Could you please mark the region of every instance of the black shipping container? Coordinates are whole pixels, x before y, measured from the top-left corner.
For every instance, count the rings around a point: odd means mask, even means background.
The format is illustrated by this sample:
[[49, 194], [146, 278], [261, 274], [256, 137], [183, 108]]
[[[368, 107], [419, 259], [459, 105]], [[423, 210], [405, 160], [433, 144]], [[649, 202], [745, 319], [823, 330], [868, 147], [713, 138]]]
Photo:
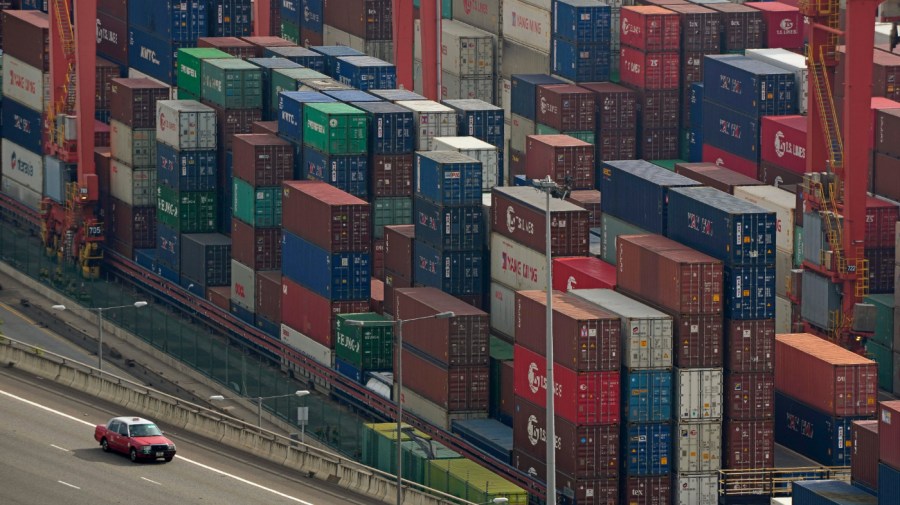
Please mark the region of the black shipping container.
[[204, 234], [181, 234], [181, 275], [201, 287], [221, 286], [230, 285], [231, 281], [231, 239], [221, 234], [208, 233]]

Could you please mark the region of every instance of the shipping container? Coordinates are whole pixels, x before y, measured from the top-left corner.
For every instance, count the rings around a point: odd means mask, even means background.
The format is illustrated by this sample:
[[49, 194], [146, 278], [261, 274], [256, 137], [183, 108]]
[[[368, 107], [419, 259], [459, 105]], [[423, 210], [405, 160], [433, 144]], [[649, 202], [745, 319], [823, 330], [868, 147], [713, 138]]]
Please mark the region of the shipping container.
[[19, 60], [8, 54], [4, 54], [2, 67], [5, 76], [2, 80], [2, 89], [4, 97], [11, 98], [31, 109], [41, 111], [46, 110], [49, 103], [49, 73], [40, 70]]
[[[415, 140], [413, 132], [413, 115], [409, 110], [392, 103], [378, 102], [363, 103], [353, 102], [354, 107], [367, 113], [369, 119], [368, 124], [369, 129], [368, 136], [369, 141], [368, 150], [370, 154], [404, 154], [412, 152]], [[378, 195], [382, 196], [407, 196], [405, 195]]]
[[182, 42], [191, 42], [200, 37], [206, 37], [208, 32], [208, 20], [207, 2], [200, 0], [190, 0], [181, 2], [128, 2], [128, 21], [131, 26], [158, 34], [159, 37]]
[[414, 225], [396, 225], [384, 227], [384, 235], [385, 269], [394, 273], [403, 275], [408, 280], [412, 281], [412, 272], [413, 244], [415, 236], [415, 229]]
[[726, 266], [724, 270], [724, 299], [724, 316], [728, 319], [766, 319], [775, 317], [775, 301], [776, 297], [775, 280], [775, 266], [750, 266]]
[[627, 46], [623, 46], [620, 50], [620, 62], [621, 82], [638, 88], [650, 90], [678, 90], [681, 84], [680, 79], [681, 60], [678, 52], [647, 52]]
[[719, 190], [730, 194], [734, 194], [735, 189], [742, 186], [755, 186], [762, 185], [763, 183], [747, 176], [724, 167], [718, 166], [712, 163], [677, 163], [674, 170], [678, 174], [683, 175], [704, 185], [713, 187]]
[[230, 285], [231, 275], [231, 238], [218, 234], [183, 234], [181, 238], [181, 258], [180, 265], [182, 278], [188, 280], [205, 291], [206, 287]]
[[374, 199], [372, 203], [373, 224], [373, 237], [377, 240], [383, 239], [384, 235], [384, 227], [392, 225], [404, 225], [413, 222], [415, 214], [414, 208], [413, 199], [408, 197], [384, 197]]
[[614, 266], [593, 257], [572, 257], [570, 258], [554, 258], [552, 263], [553, 277], [553, 289], [564, 292], [576, 289], [615, 289], [617, 273]]
[[176, 55], [179, 49], [193, 46], [193, 42], [183, 41], [176, 41], [169, 38], [160, 38], [155, 32], [129, 25], [128, 36], [128, 67], [130, 76], [134, 70], [139, 73], [131, 76], [148, 77], [168, 86], [175, 86], [177, 79]]
[[428, 100], [403, 100], [395, 103], [413, 112], [415, 133], [415, 142], [414, 146], [416, 151], [431, 151], [434, 137], [456, 136], [458, 129], [456, 112], [450, 107]]
[[372, 155], [370, 178], [371, 192], [373, 197], [407, 197], [412, 195], [413, 167], [414, 154], [410, 153], [399, 155]]
[[157, 151], [156, 132], [155, 128], [132, 128], [116, 120], [110, 120], [111, 153], [112, 157], [127, 165], [140, 168], [157, 166]]
[[750, 2], [749, 6], [761, 11], [766, 29], [764, 47], [773, 48], [802, 49], [804, 41], [804, 19], [796, 6], [780, 2]]
[[[457, 206], [445, 206], [436, 204], [427, 199], [418, 196], [413, 199], [412, 221], [415, 225], [417, 238], [433, 246], [447, 251], [464, 250], [475, 250], [481, 247], [484, 241], [484, 222], [483, 211], [480, 206], [467, 205]], [[407, 220], [403, 223], [386, 223], [389, 224], [407, 224], [410, 216], [406, 214]], [[375, 199], [376, 204], [382, 199]]]
[[208, 47], [217, 48], [238, 58], [251, 58], [257, 55], [255, 46], [237, 37], [201, 37], [197, 39], [197, 47]]
[[[158, 265], [167, 267], [170, 271], [170, 275], [161, 275], [165, 278], [174, 283], [180, 282], [180, 259], [181, 235], [177, 229], [170, 228], [161, 222], [157, 222], [157, 239], [156, 256]], [[252, 296], [252, 291], [247, 294]], [[233, 275], [232, 283], [235, 277]]]
[[705, 6], [722, 13], [722, 24], [723, 28], [721, 50], [723, 52], [735, 52], [739, 53], [746, 49], [765, 47], [765, 25], [761, 11], [742, 5], [725, 3], [710, 3]]
[[878, 468], [878, 479], [879, 481], [878, 494], [884, 502], [889, 503], [896, 502], [900, 497], [900, 470], [892, 467], [884, 463], [879, 463]]
[[333, 301], [323, 297], [284, 276], [282, 280], [282, 319], [284, 323], [298, 330], [320, 344], [330, 349], [334, 348], [336, 315], [344, 313], [359, 313], [369, 310], [369, 299], [359, 300]]
[[346, 104], [336, 103], [305, 103], [304, 108], [304, 143], [326, 154], [364, 154], [367, 150], [367, 119], [364, 112]]
[[774, 375], [770, 373], [739, 373], [730, 371], [725, 376], [725, 417], [732, 420], [768, 420], [773, 418], [774, 412]]
[[669, 475], [659, 475], [655, 476], [628, 476], [622, 479], [622, 499], [629, 505], [662, 505], [671, 503], [671, 496], [672, 488]]
[[511, 483], [475, 462], [464, 458], [456, 459], [434, 460], [430, 461], [426, 476], [426, 485], [434, 489], [447, 489], [452, 495], [470, 500], [476, 503], [492, 503], [495, 498], [502, 497], [509, 499], [508, 503], [518, 505], [525, 505], [528, 501], [528, 496], [525, 490]]
[[[110, 195], [129, 205], [136, 206], [154, 206], [157, 202], [157, 168], [140, 168], [136, 169], [114, 160], [110, 164], [109, 180], [110, 184]], [[27, 166], [28, 158], [20, 155], [17, 163], [17, 167]], [[4, 158], [8, 150], [5, 139], [3, 152]], [[11, 175], [4, 169], [4, 178]], [[10, 150], [14, 155], [21, 151]], [[43, 165], [34, 165], [40, 167]]]
[[808, 481], [796, 481], [792, 487], [792, 502], [796, 505], [875, 505], [882, 502], [875, 496], [846, 482], [835, 480], [808, 480]]
[[[0, 123], [2, 127], [2, 137], [34, 153], [43, 153], [45, 137], [42, 111], [35, 110], [21, 104], [14, 99], [7, 97], [2, 104], [2, 119]], [[9, 75], [4, 81], [9, 80]]]
[[656, 6], [629, 6], [621, 9], [620, 16], [620, 41], [623, 46], [628, 46], [645, 51], [677, 51], [680, 45], [681, 35], [680, 19], [678, 15], [669, 10]]
[[488, 191], [495, 186], [502, 185], [503, 178], [502, 157], [497, 147], [477, 138], [469, 136], [462, 136], [458, 137], [434, 137], [433, 142], [433, 151], [455, 151], [481, 162], [482, 170], [482, 190]]
[[[677, 423], [674, 428], [672, 445], [674, 462], [673, 470], [679, 474], [713, 473], [714, 485], [714, 496], [718, 496], [718, 477], [716, 473], [721, 467], [721, 458], [723, 434], [721, 421], [709, 421], [707, 422]], [[705, 500], [687, 501], [683, 496], [681, 503], [686, 505], [704, 503], [715, 505], [717, 500], [710, 501], [707, 496]]]
[[624, 473], [627, 477], [659, 475], [667, 475], [670, 471], [670, 461], [672, 454], [672, 426], [663, 422], [656, 424], [628, 424], [623, 429], [623, 452], [622, 456]]
[[550, 47], [551, 31], [551, 13], [548, 5], [544, 7], [538, 7], [520, 0], [510, 0], [502, 4], [502, 19], [516, 20], [507, 24], [503, 30], [503, 37], [510, 40], [534, 49], [546, 51]]
[[405, 388], [418, 393], [439, 406], [450, 411], [487, 411], [489, 396], [488, 366], [462, 366], [446, 367], [430, 359], [425, 355], [404, 344], [402, 359], [405, 373], [411, 376], [428, 377], [428, 381], [406, 381]]
[[315, 361], [328, 367], [334, 366], [334, 352], [329, 348], [298, 331], [284, 324], [281, 325], [280, 340], [290, 347], [311, 358]]
[[334, 78], [340, 82], [350, 85], [357, 89], [364, 91], [371, 89], [393, 89], [397, 86], [396, 69], [394, 65], [370, 56], [345, 56], [337, 58], [334, 62], [333, 73]]
[[306, 68], [321, 72], [324, 70], [324, 56], [305, 47], [295, 47], [288, 46], [284, 47], [267, 47], [264, 52], [263, 58], [283, 58], [299, 64]]
[[256, 228], [236, 218], [232, 220], [231, 235], [233, 241], [232, 254], [234, 258], [257, 271], [280, 269], [282, 256], [281, 239], [281, 228]]
[[853, 451], [851, 458], [851, 479], [855, 486], [860, 486], [873, 493], [877, 493], [878, 488], [879, 447], [878, 420], [861, 420], [851, 423], [851, 430]]
[[157, 219], [161, 223], [176, 229], [182, 233], [202, 233], [215, 232], [218, 224], [218, 197], [216, 192], [181, 191], [159, 184], [156, 188]]
[[595, 189], [594, 149], [592, 145], [586, 142], [567, 135], [527, 135], [525, 148], [527, 152], [525, 174], [531, 179], [542, 179], [549, 176], [558, 184], [581, 190]]
[[[770, 169], [768, 175], [760, 170], [760, 163], [742, 157], [708, 144], [703, 144], [701, 156], [698, 161], [715, 163], [716, 165], [726, 167], [739, 173], [751, 177], [767, 177], [762, 182], [781, 185], [786, 184], [788, 180], [793, 181], [789, 183], [798, 183], [801, 179], [799, 176], [774, 165], [775, 169]], [[779, 182], [775, 175], [780, 175], [783, 179]]]
[[[744, 53], [747, 57], [768, 63], [774, 66], [793, 72], [795, 76], [798, 101], [798, 113], [806, 115], [809, 98], [809, 90], [808, 67], [806, 63], [805, 56], [796, 52], [789, 50], [789, 46], [769, 46], [769, 49], [749, 49]], [[760, 2], [754, 2], [754, 8], [767, 4]], [[792, 31], [794, 27], [786, 28], [786, 31]], [[801, 21], [800, 27], [805, 22]], [[837, 112], [839, 118], [841, 112]], [[771, 36], [771, 32], [766, 33]]]
[[415, 183], [415, 190], [417, 195], [428, 199], [438, 204], [451, 205], [473, 205], [480, 204], [483, 184], [481, 163], [475, 159], [460, 153], [452, 151], [435, 151], [423, 152], [416, 152]]
[[232, 148], [235, 168], [234, 176], [240, 178], [255, 187], [260, 186], [278, 186], [285, 180], [292, 179], [294, 164], [294, 155], [292, 146], [286, 141], [270, 134], [243, 134], [234, 136], [234, 144]]
[[583, 208], [589, 212], [589, 228], [599, 228], [601, 225], [601, 195], [599, 191], [595, 190], [575, 190], [568, 193], [566, 200]]
[[[361, 372], [367, 371], [392, 370], [393, 364], [393, 329], [394, 323], [386, 317], [372, 313], [361, 313], [359, 314], [342, 314], [337, 316], [336, 327], [335, 356]], [[362, 321], [365, 326], [356, 326], [349, 321]]]
[[719, 493], [719, 478], [717, 472], [707, 473], [697, 474], [672, 474], [675, 481], [673, 485], [673, 493], [674, 491], [673, 503], [679, 505], [692, 505], [699, 504], [714, 505], [718, 503]]
[[498, 148], [498, 152], [502, 153], [505, 148], [505, 138], [504, 109], [479, 99], [460, 99], [456, 100], [443, 100], [443, 104], [454, 109], [457, 113], [458, 136], [472, 136], [488, 143]]
[[[283, 256], [282, 271], [284, 275], [313, 291], [318, 295], [334, 301], [343, 301], [368, 299], [370, 291], [370, 254], [362, 252], [330, 252], [303, 238], [285, 230], [283, 237]], [[324, 268], [310, 268], [310, 265], [324, 266]]]
[[36, 153], [22, 147], [3, 137], [2, 142], [2, 169], [0, 169], [3, 179], [9, 179], [38, 193], [42, 193], [44, 184], [44, 159], [41, 154]]
[[[492, 194], [492, 230], [509, 238], [523, 243], [534, 250], [542, 253], [546, 251], [546, 197], [532, 188], [520, 187], [496, 187]], [[586, 256], [588, 252], [588, 212], [572, 203], [550, 198], [550, 208], [551, 216], [555, 216], [551, 222], [551, 254], [557, 256]], [[518, 287], [514, 282], [505, 284]]]
[[180, 48], [177, 53], [178, 69], [178, 73], [177, 82], [179, 90], [179, 97], [183, 99], [190, 98], [188, 99], [199, 100], [201, 96], [201, 89], [203, 81], [203, 68], [202, 61], [208, 59], [232, 59], [231, 55], [223, 51], [213, 48]]
[[726, 320], [725, 327], [726, 368], [733, 372], [765, 372], [770, 373], [774, 371], [775, 337], [774, 323], [770, 318], [761, 320]]
[[672, 374], [669, 370], [661, 369], [656, 370], [642, 369], [632, 369], [622, 372], [623, 390], [622, 394], [623, 410], [623, 423], [638, 423], [669, 422], [672, 418], [672, 397], [673, 393]]
[[727, 104], [729, 108], [744, 115], [755, 117], [766, 115], [788, 115], [797, 113], [798, 87], [794, 73], [764, 62], [737, 55], [707, 55], [704, 60], [704, 101], [711, 101], [723, 105]]
[[219, 37], [228, 36], [232, 36], [236, 37], [249, 35], [252, 29], [251, 16], [252, 4], [250, 0], [211, 0], [208, 6], [208, 11], [209, 26], [208, 31], [210, 36], [215, 36]]
[[613, 83], [598, 82], [581, 84], [579, 85], [595, 94], [595, 124], [598, 131], [603, 132], [609, 130], [633, 130], [637, 125], [636, 119], [637, 115], [637, 104], [635, 91]]
[[762, 468], [775, 468], [775, 452], [776, 422], [769, 420], [757, 420], [739, 421], [726, 419], [723, 428], [724, 432], [723, 463], [723, 468], [752, 470]]
[[482, 251], [444, 251], [417, 240], [414, 246], [414, 255], [413, 259], [414, 269], [413, 277], [416, 284], [428, 287], [434, 287], [456, 296], [473, 295], [480, 295], [484, 289], [484, 278], [486, 273]]
[[722, 418], [723, 410], [723, 369], [688, 369], [676, 368], [674, 374], [674, 391], [673, 396], [678, 419], [682, 421], [717, 420]]
[[217, 186], [217, 150], [178, 150], [166, 144], [160, 142], [155, 150], [157, 154], [156, 160], [157, 174], [157, 179], [159, 183], [180, 191], [215, 191]]
[[672, 313], [673, 319], [674, 365], [683, 368], [715, 368], [722, 367], [724, 362], [723, 327], [723, 322], [721, 314], [707, 314], [693, 315]]
[[110, 99], [111, 119], [118, 121], [128, 127], [135, 128], [157, 128], [157, 101], [168, 100], [170, 92], [169, 88], [150, 79], [113, 79], [110, 89]]
[[282, 220], [282, 191], [280, 187], [265, 187], [255, 188], [248, 183], [240, 179], [234, 178], [233, 183], [231, 212], [234, 217], [251, 226], [260, 228], [273, 227], [280, 227]]
[[121, 16], [121, 14], [105, 8], [101, 5], [98, 5], [97, 12], [97, 26], [96, 30], [97, 42], [97, 54], [119, 65], [124, 66], [128, 65], [127, 43], [125, 42], [128, 35], [127, 24], [127, 16]]
[[702, 107], [703, 122], [701, 128], [704, 142], [710, 145], [727, 151], [755, 163], [759, 161], [760, 129], [757, 116], [740, 113], [710, 100], [704, 100]]
[[877, 418], [879, 422], [878, 430], [879, 446], [879, 457], [882, 462], [888, 465], [895, 470], [900, 470], [900, 444], [897, 443], [900, 437], [900, 401], [881, 401], [878, 407]]
[[303, 237], [317, 246], [332, 252], [369, 252], [371, 240], [371, 211], [368, 203], [325, 183], [308, 181], [289, 181], [283, 185], [283, 217], [285, 230]]
[[[280, 326], [281, 322], [281, 299], [282, 295], [281, 274], [280, 270], [271, 271], [258, 272], [256, 276], [256, 286], [255, 290], [256, 298], [256, 305], [257, 323], [261, 318], [274, 324]], [[273, 334], [278, 335], [278, 331]]]
[[526, 119], [533, 121], [537, 118], [537, 95], [539, 86], [547, 84], [564, 84], [564, 82], [554, 77], [544, 74], [527, 74], [525, 75], [513, 75], [511, 82], [511, 113], [521, 116]]
[[217, 124], [215, 111], [211, 108], [198, 102], [190, 100], [158, 100], [157, 105], [157, 115], [159, 119], [157, 123], [157, 140], [176, 149], [216, 149]]
[[595, 100], [594, 93], [584, 88], [567, 84], [541, 85], [537, 87], [537, 112], [535, 120], [541, 123], [561, 131], [577, 131], [594, 130], [595, 112]]
[[650, 232], [614, 217], [610, 214], [604, 212], [601, 217], [601, 225], [600, 232], [601, 236], [600, 245], [600, 257], [604, 262], [615, 265], [616, 261], [616, 248], [617, 238], [622, 235], [633, 235], [646, 234]]
[[2, 17], [2, 33], [6, 34], [3, 39], [4, 53], [9, 55], [28, 65], [36, 68], [43, 72], [50, 71], [49, 28], [50, 24], [48, 14], [29, 10], [23, 5], [21, 11], [4, 9]]
[[[864, 418], [860, 416], [849, 416], [837, 417], [808, 405], [780, 391], [775, 391], [775, 438], [776, 442], [821, 464], [828, 466], [849, 466], [853, 449], [850, 429], [853, 421]], [[776, 374], [776, 389], [780, 380]]]
[[553, 36], [551, 52], [551, 71], [556, 75], [575, 82], [598, 81], [605, 81], [609, 79], [611, 72], [611, 56], [608, 42], [596, 43], [575, 43]]
[[500, 282], [514, 290], [533, 289], [546, 289], [547, 283], [547, 265], [546, 256], [525, 245], [521, 244], [503, 236], [499, 233], [491, 233], [490, 258], [491, 264], [490, 271], [493, 280]]
[[134, 249], [150, 249], [156, 247], [157, 235], [156, 207], [134, 207], [110, 196], [110, 212], [106, 222], [107, 226], [108, 239], [112, 241], [112, 248], [124, 256], [132, 258]]

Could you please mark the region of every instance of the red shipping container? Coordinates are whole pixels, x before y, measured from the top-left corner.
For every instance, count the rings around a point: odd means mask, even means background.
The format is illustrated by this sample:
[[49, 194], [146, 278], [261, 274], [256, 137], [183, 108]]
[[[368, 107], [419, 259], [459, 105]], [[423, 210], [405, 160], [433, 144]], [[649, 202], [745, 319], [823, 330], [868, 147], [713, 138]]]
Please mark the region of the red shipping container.
[[253, 123], [261, 120], [262, 116], [261, 109], [256, 108], [252, 109], [228, 109], [224, 108], [219, 105], [209, 101], [203, 101], [204, 105], [208, 106], [215, 111], [217, 118], [217, 130], [219, 141], [218, 147], [220, 155], [224, 160], [224, 152], [233, 149], [234, 136], [238, 134], [251, 134]]
[[567, 184], [571, 189], [582, 190], [595, 189], [594, 147], [588, 143], [563, 134], [557, 135], [528, 135], [526, 141], [526, 160], [525, 175], [531, 179], [542, 179], [549, 175], [559, 184]]
[[630, 6], [621, 8], [620, 17], [620, 43], [624, 46], [650, 51], [679, 51], [681, 38], [680, 20], [678, 15], [667, 9], [655, 6]]
[[869, 289], [870, 293], [894, 293], [894, 278], [896, 251], [893, 246], [886, 248], [866, 248], [864, 252], [865, 256], [869, 264]]
[[595, 190], [575, 190], [568, 194], [567, 200], [589, 211], [589, 228], [595, 228], [601, 227], [601, 195], [599, 191]]
[[567, 258], [553, 258], [552, 263], [552, 271], [553, 289], [564, 292], [574, 289], [614, 289], [616, 285], [616, 267], [593, 257], [569, 257]]
[[[579, 480], [600, 477], [614, 477], [618, 475], [619, 451], [619, 425], [606, 425], [578, 426], [555, 415], [556, 457], [556, 469]], [[513, 418], [513, 447], [536, 459], [544, 459], [547, 453], [546, 410], [535, 405], [520, 397], [515, 397], [515, 408]]]
[[[759, 165], [758, 173], [757, 177], [759, 181], [765, 184], [781, 187], [792, 185], [798, 185], [802, 183], [802, 175], [788, 170], [773, 163], [762, 161]], [[802, 225], [802, 219], [795, 224]]]
[[725, 339], [726, 359], [725, 368], [732, 372], [757, 372], [774, 373], [775, 335], [775, 326], [773, 318], [762, 320], [725, 320]]
[[337, 314], [367, 312], [369, 308], [369, 300], [349, 301], [332, 301], [320, 296], [283, 276], [282, 283], [282, 300], [281, 305], [282, 323], [302, 333], [308, 337], [330, 349], [334, 348], [333, 338], [336, 319]]
[[[564, 489], [571, 490], [574, 496], [574, 503], [592, 503], [600, 505], [613, 505], [619, 503], [619, 494], [618, 479], [614, 477], [602, 477], [586, 479], [577, 479], [557, 470], [556, 477], [557, 489]], [[517, 449], [513, 451], [512, 461], [513, 466], [539, 480], [544, 481], [546, 477], [545, 457], [537, 458], [532, 457], [523, 451]], [[662, 505], [664, 502], [652, 502], [656, 505]], [[666, 484], [668, 487], [668, 477], [665, 477]]]
[[[532, 188], [524, 187], [494, 187], [492, 193], [491, 218], [493, 230], [542, 254], [546, 254], [546, 197]], [[589, 224], [587, 211], [573, 204], [557, 199], [550, 199], [551, 223], [551, 256], [589, 256]]]
[[877, 419], [879, 423], [878, 429], [879, 447], [879, 460], [895, 469], [900, 470], [900, 400], [893, 400], [879, 402]]
[[3, 10], [2, 17], [3, 49], [4, 53], [44, 72], [48, 72], [50, 68], [49, 43], [49, 19], [46, 13], [33, 10]]
[[[487, 366], [489, 360], [490, 319], [488, 314], [446, 293], [434, 288], [404, 288], [394, 289], [393, 315], [400, 320], [408, 320], [418, 318], [424, 319], [404, 324], [404, 345], [409, 345], [418, 351], [447, 366]], [[443, 319], [428, 318], [443, 312], [453, 312], [455, 317]]]
[[[621, 322], [618, 317], [599, 308], [565, 293], [553, 292], [553, 321], [554, 361], [576, 372], [613, 371], [620, 369], [620, 342]], [[543, 355], [546, 348], [546, 291], [529, 290], [515, 292], [515, 343]]]
[[384, 313], [384, 304], [385, 286], [383, 281], [373, 278], [370, 285], [370, 310], [375, 313], [382, 314]]
[[874, 194], [895, 200], [900, 200], [900, 158], [894, 156], [876, 152], [874, 155], [873, 165], [872, 190]]
[[618, 288], [623, 292], [632, 294], [678, 314], [721, 314], [723, 306], [723, 266], [721, 261], [660, 235], [621, 235], [617, 241]]
[[675, 168], [675, 173], [683, 175], [704, 185], [710, 186], [732, 195], [735, 187], [742, 186], [746, 186], [763, 185], [763, 183], [755, 179], [736, 172], [727, 168], [718, 166], [712, 163], [701, 162], [697, 163], [676, 163]]
[[760, 136], [761, 150], [761, 160], [773, 163], [798, 174], [803, 174], [806, 170], [807, 116], [792, 115], [790, 116], [763, 116], [761, 120], [761, 132]]
[[112, 240], [114, 249], [127, 258], [133, 258], [133, 249], [142, 249], [155, 248], [157, 244], [157, 232], [156, 207], [133, 207], [113, 197], [108, 197], [110, 211], [108, 227], [108, 238]]
[[851, 479], [854, 483], [861, 484], [870, 490], [877, 491], [878, 487], [877, 483], [879, 454], [879, 447], [878, 420], [860, 420], [852, 422], [851, 431], [853, 451], [851, 458]]
[[877, 363], [814, 335], [801, 333], [776, 335], [775, 364], [776, 389], [781, 392], [816, 409], [837, 417], [874, 415], [876, 411], [877, 383]]
[[249, 58], [256, 57], [256, 47], [247, 42], [235, 37], [202, 37], [197, 39], [197, 47], [206, 47], [215, 48], [227, 53], [237, 58]]
[[876, 197], [868, 196], [866, 202], [865, 248], [893, 248], [895, 245], [895, 226], [897, 221], [900, 220], [900, 210], [896, 203], [890, 202]]
[[678, 52], [646, 52], [623, 45], [620, 50], [620, 79], [623, 84], [629, 84], [642, 89], [659, 90], [679, 90], [681, 85], [680, 72], [680, 56]]
[[412, 287], [412, 281], [394, 273], [387, 269], [386, 268], [385, 273], [384, 300], [384, 310], [386, 314], [394, 315], [394, 303], [396, 298], [394, 294], [395, 289]]
[[659, 128], [657, 129], [639, 129], [637, 143], [638, 156], [642, 159], [650, 159], [654, 160], [667, 159], [677, 159], [679, 154], [680, 130], [677, 128]]
[[294, 43], [277, 36], [251, 36], [247, 37], [240, 37], [241, 40], [250, 44], [254, 47], [254, 51], [255, 57], [263, 57], [265, 49], [268, 47], [281, 47], [296, 46]]
[[[900, 86], [896, 86], [900, 79], [900, 55], [876, 48], [873, 55], [872, 97], [884, 97], [894, 100], [900, 100]], [[845, 46], [837, 46], [838, 62], [835, 73], [835, 96], [844, 96], [846, 76], [846, 53]]]
[[723, 13], [721, 24], [723, 28], [723, 44], [721, 48], [721, 52], [741, 52], [746, 49], [759, 48], [764, 47], [765, 24], [760, 11], [743, 5], [728, 3], [719, 3], [717, 4], [706, 4], [709, 8]]
[[[620, 422], [620, 379], [619, 372], [610, 371], [602, 372], [575, 372], [558, 364], [554, 368], [555, 411], [557, 415], [577, 425], [616, 424]], [[515, 377], [514, 393], [542, 408], [546, 408], [546, 360], [544, 356], [531, 351], [520, 345], [514, 345]]]
[[415, 380], [404, 380], [404, 387], [415, 392], [449, 412], [487, 412], [489, 404], [489, 368], [485, 366], [476, 366], [444, 367], [408, 347], [404, 344], [402, 352], [403, 372], [405, 378], [419, 378]]
[[761, 11], [766, 30], [765, 43], [764, 47], [773, 48], [781, 48], [794, 50], [803, 48], [804, 42], [804, 21], [797, 7], [780, 2], [747, 2], [743, 4]]
[[644, 476], [640, 477], [632, 476], [623, 479], [622, 502], [628, 505], [667, 505], [671, 503], [671, 488], [670, 477], [667, 475], [659, 476]]
[[307, 48], [324, 45], [324, 34], [320, 32], [316, 32], [309, 30], [304, 30], [301, 35], [303, 39], [302, 42], [303, 47], [307, 47]]
[[383, 197], [399, 197], [412, 195], [412, 186], [414, 154], [401, 154], [399, 155], [372, 155], [371, 170], [371, 183], [374, 196]]
[[756, 162], [733, 154], [718, 148], [713, 147], [708, 144], [704, 144], [702, 154], [702, 161], [713, 163], [717, 165], [726, 167], [734, 171], [749, 177], [757, 177], [758, 173], [758, 166]]
[[277, 325], [281, 325], [282, 274], [280, 270], [270, 271], [258, 272], [256, 276], [256, 287], [255, 292], [256, 312], [257, 316]]
[[604, 160], [615, 160], [636, 159], [637, 153], [636, 131], [632, 129], [630, 130], [604, 130], [595, 135], [595, 159]]
[[609, 130], [634, 130], [637, 125], [637, 99], [635, 91], [620, 85], [608, 82], [578, 84], [579, 86], [594, 93], [595, 111], [596, 111], [595, 122], [596, 130], [602, 132]]
[[168, 87], [146, 78], [136, 79], [119, 78], [111, 80], [110, 91], [110, 104], [111, 118], [135, 129], [140, 128], [156, 128], [156, 110], [157, 100], [169, 100], [170, 92]]
[[[900, 102], [883, 97], [872, 96], [871, 102], [872, 120], [872, 130], [870, 136], [869, 149], [875, 149], [875, 132], [878, 131], [877, 124], [879, 115], [877, 111], [881, 110], [900, 109]], [[835, 106], [838, 120], [842, 122], [843, 112], [843, 97], [836, 97], [835, 102]]]
[[256, 271], [260, 271], [280, 269], [282, 256], [281, 237], [281, 228], [255, 228], [235, 218], [232, 218], [231, 236], [232, 240], [232, 258]]
[[415, 231], [415, 225], [393, 225], [384, 227], [384, 263], [385, 273], [390, 272], [411, 282], [413, 278], [413, 258]]
[[251, 124], [251, 133], [256, 134], [271, 133], [269, 134], [277, 135], [278, 131], [278, 121], [256, 121]]
[[567, 84], [558, 84], [554, 85], [537, 85], [537, 122], [551, 127], [561, 132], [574, 131], [593, 131], [595, 127], [595, 97], [593, 92], [579, 86]]
[[[323, 13], [324, 19], [328, 20], [329, 25], [364, 40], [387, 40], [392, 39], [392, 0], [324, 0]], [[305, 33], [310, 30], [301, 30]]]
[[371, 209], [369, 203], [324, 182], [316, 181], [286, 181], [283, 186], [282, 211], [284, 230], [291, 232], [330, 252], [369, 252], [371, 245]]
[[374, 278], [383, 279], [384, 275], [384, 239], [375, 239], [372, 244], [372, 275]]
[[242, 134], [234, 136], [232, 149], [233, 157], [233, 176], [240, 178], [255, 187], [274, 186], [280, 186], [282, 182], [293, 178], [294, 154], [292, 145], [286, 141], [272, 134]]
[[770, 373], [727, 373], [725, 380], [725, 398], [726, 418], [737, 421], [742, 420], [771, 420], [774, 416], [774, 375]]
[[108, 12], [112, 15], [121, 19], [127, 19], [127, 0], [97, 0], [97, 9]]
[[222, 310], [227, 312], [230, 311], [230, 286], [223, 286], [219, 287], [211, 287], [206, 289], [206, 299]]
[[723, 363], [723, 320], [721, 316], [708, 314], [698, 315], [673, 314], [674, 365], [683, 368], [721, 368]]
[[723, 468], [730, 469], [749, 469], [774, 468], [775, 464], [774, 457], [774, 421], [766, 420], [735, 421], [726, 419], [723, 427], [724, 431], [724, 449]]
[[642, 128], [678, 128], [681, 111], [679, 104], [680, 95], [678, 90], [636, 90], [638, 114]]

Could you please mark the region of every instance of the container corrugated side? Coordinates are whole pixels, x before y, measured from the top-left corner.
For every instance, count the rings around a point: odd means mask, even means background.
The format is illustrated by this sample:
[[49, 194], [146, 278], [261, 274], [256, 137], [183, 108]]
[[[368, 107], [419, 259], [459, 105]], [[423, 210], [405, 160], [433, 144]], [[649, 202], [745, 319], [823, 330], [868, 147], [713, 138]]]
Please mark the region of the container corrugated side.
[[718, 420], [722, 418], [724, 408], [723, 387], [723, 369], [688, 369], [676, 368], [674, 374], [674, 401], [677, 418], [683, 421]]
[[851, 422], [863, 418], [858, 416], [842, 417], [835, 417], [805, 404], [776, 390], [775, 397], [775, 441], [780, 444], [826, 466], [849, 466], [852, 454]]
[[[333, 253], [286, 230], [283, 235], [283, 254], [282, 271], [285, 276], [312, 290], [320, 296], [336, 301], [368, 299], [370, 292], [370, 253], [345, 252]], [[317, 265], [321, 268], [309, 268], [309, 265]]]
[[668, 422], [672, 417], [672, 396], [673, 392], [672, 373], [668, 370], [654, 370], [633, 369], [622, 372], [623, 390], [622, 394], [623, 410], [623, 423]]
[[808, 481], [798, 481], [792, 485], [792, 505], [875, 505], [879, 503], [891, 503], [880, 501], [878, 497], [872, 495], [846, 482], [835, 480], [812, 480]]
[[878, 492], [879, 441], [878, 426], [878, 420], [853, 421], [851, 428], [853, 451], [851, 458], [851, 479], [854, 484], [860, 485], [873, 492]]
[[721, 467], [722, 431], [722, 424], [719, 420], [709, 422], [679, 423], [674, 427], [673, 446], [674, 466], [673, 470], [677, 473], [716, 473]]
[[662, 423], [654, 424], [628, 424], [623, 430], [623, 466], [627, 477], [632, 477], [658, 475], [665, 475], [670, 473], [672, 448], [672, 428], [670, 424]]

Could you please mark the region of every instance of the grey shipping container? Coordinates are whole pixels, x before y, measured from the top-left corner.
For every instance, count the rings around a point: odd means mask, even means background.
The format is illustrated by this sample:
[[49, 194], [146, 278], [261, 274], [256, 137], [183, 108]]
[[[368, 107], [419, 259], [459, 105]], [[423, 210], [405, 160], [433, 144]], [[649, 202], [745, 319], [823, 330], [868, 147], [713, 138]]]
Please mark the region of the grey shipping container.
[[203, 288], [214, 286], [220, 286], [231, 285], [231, 238], [220, 234], [210, 233], [206, 234], [181, 234], [181, 275]]

